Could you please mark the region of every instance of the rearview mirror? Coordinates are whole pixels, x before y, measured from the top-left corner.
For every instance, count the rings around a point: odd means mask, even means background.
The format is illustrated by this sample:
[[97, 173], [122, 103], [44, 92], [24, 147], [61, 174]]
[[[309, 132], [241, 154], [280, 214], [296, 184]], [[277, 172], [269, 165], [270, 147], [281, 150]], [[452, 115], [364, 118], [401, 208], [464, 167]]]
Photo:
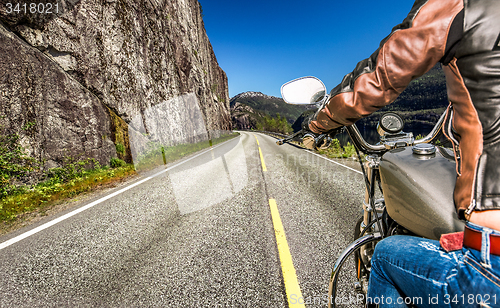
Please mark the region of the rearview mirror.
[[322, 81], [315, 77], [303, 77], [288, 82], [284, 84], [281, 88], [281, 93], [282, 97], [286, 103], [293, 104], [316, 104], [320, 103], [324, 100], [326, 93], [326, 88]]

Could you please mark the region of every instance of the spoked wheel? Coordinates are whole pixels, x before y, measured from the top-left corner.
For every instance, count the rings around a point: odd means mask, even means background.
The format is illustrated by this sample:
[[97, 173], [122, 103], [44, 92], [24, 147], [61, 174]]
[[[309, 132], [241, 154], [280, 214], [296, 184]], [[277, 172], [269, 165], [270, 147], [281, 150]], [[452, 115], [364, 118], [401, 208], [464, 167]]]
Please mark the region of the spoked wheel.
[[370, 268], [370, 261], [376, 243], [381, 240], [381, 236], [378, 232], [358, 238], [345, 249], [337, 260], [332, 271], [329, 287], [329, 300], [328, 307], [364, 307], [369, 276]]

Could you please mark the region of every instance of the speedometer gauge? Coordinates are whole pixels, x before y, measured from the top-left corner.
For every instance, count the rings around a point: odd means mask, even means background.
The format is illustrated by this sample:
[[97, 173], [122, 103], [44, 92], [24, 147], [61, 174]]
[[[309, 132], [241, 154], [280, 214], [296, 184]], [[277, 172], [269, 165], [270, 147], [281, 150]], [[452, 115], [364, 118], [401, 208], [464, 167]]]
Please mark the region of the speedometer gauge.
[[387, 134], [395, 134], [401, 132], [403, 128], [403, 119], [397, 114], [392, 112], [388, 112], [388, 113], [383, 114], [380, 119], [378, 125], [377, 130], [381, 136]]

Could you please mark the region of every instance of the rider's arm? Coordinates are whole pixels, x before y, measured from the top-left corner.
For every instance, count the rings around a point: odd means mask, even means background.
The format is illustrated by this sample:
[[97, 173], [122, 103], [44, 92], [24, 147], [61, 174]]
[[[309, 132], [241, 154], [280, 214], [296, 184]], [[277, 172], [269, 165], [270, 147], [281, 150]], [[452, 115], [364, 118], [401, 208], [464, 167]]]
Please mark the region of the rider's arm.
[[369, 58], [359, 62], [354, 71], [345, 76], [341, 84], [331, 91], [331, 97], [327, 104], [321, 108], [310, 123], [309, 128], [316, 133], [326, 132], [344, 125], [350, 125], [362, 118], [393, 102], [412, 80], [424, 74], [440, 61], [445, 61], [447, 53], [451, 50], [457, 38], [451, 29], [453, 24], [463, 22], [463, 0], [417, 0], [406, 19], [392, 30], [391, 34], [382, 41], [378, 50]]

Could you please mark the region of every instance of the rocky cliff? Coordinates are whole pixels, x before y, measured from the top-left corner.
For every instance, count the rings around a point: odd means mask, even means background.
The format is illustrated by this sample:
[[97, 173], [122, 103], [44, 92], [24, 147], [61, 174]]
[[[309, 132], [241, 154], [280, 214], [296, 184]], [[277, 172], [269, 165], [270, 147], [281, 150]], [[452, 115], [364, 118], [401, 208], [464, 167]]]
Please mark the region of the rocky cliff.
[[79, 0], [38, 1], [35, 10], [29, 2], [0, 0], [0, 126], [2, 134], [19, 134], [21, 143], [33, 157], [46, 161], [46, 168], [58, 166], [68, 157], [92, 157], [104, 164], [117, 155], [131, 161], [130, 135], [139, 135], [148, 140], [168, 145], [212, 136], [213, 131], [231, 129], [226, 75], [219, 66], [204, 28], [200, 5], [197, 0], [159, 0], [145, 1], [123, 0]]

